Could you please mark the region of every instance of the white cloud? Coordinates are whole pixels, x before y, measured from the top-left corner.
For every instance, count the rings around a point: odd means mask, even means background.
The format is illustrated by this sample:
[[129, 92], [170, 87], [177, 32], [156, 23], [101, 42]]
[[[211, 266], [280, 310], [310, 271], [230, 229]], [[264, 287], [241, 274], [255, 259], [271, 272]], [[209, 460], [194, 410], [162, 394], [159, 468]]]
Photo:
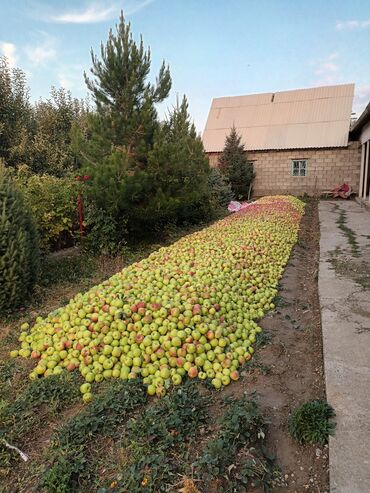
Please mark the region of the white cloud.
[[33, 65], [42, 65], [46, 61], [56, 58], [57, 53], [55, 47], [55, 39], [46, 33], [40, 32], [41, 38], [36, 44], [27, 46], [24, 50], [28, 58]]
[[340, 65], [334, 60], [338, 60], [339, 54], [335, 52], [330, 54], [324, 59], [319, 60], [315, 70], [315, 75], [319, 76], [319, 78], [316, 82], [316, 84], [321, 85], [329, 85], [334, 84], [340, 82], [341, 77], [340, 70]]
[[350, 20], [348, 21], [338, 21], [336, 24], [336, 30], [342, 31], [344, 30], [349, 31], [357, 29], [362, 29], [370, 27], [370, 20], [361, 21], [357, 20]]
[[9, 66], [13, 68], [14, 67], [16, 66], [17, 62], [16, 46], [12, 43], [8, 42], [0, 42], [0, 54], [6, 57], [8, 61]]
[[77, 24], [90, 23], [96, 23], [104, 21], [111, 19], [117, 13], [116, 6], [112, 6], [105, 8], [95, 5], [93, 5], [82, 11], [73, 11], [67, 12], [57, 15], [51, 16], [50, 20], [61, 23], [73, 23]]
[[[119, 12], [122, 7], [119, 3], [114, 3], [108, 6], [103, 6], [97, 3], [93, 3], [83, 10], [74, 10], [48, 16], [46, 20], [61, 23], [84, 24], [103, 22], [118, 17]], [[128, 2], [123, 7], [124, 15], [131, 15], [141, 10], [155, 0], [136, 0], [134, 1]]]

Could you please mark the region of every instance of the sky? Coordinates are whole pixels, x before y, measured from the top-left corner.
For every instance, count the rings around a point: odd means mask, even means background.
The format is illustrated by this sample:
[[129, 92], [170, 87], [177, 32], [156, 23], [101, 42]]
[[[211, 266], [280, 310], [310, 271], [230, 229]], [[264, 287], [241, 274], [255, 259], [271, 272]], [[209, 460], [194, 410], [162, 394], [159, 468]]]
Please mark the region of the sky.
[[82, 74], [91, 67], [90, 51], [99, 52], [101, 41], [105, 42], [110, 28], [115, 28], [121, 10], [131, 23], [134, 38], [138, 40], [141, 33], [152, 54], [152, 75], [153, 81], [163, 59], [169, 64], [173, 83], [170, 96], [158, 109], [162, 118], [176, 102], [176, 98], [186, 94], [189, 102], [189, 110], [199, 132], [203, 131], [212, 99], [218, 97], [285, 90], [352, 82], [356, 83], [354, 111], [359, 115], [370, 99], [370, 0], [98, 0], [0, 0], [0, 54], [6, 54], [11, 65], [22, 68], [26, 73], [32, 100], [48, 97], [51, 86], [64, 87], [70, 90], [75, 97], [86, 97], [87, 91]]

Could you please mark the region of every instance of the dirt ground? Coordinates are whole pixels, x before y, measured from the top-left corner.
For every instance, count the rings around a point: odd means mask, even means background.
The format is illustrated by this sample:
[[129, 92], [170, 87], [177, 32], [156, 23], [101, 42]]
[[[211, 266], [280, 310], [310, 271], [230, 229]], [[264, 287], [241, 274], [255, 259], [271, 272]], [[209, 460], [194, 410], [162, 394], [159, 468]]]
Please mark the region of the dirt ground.
[[268, 444], [276, 454], [278, 463], [281, 467], [288, 486], [280, 490], [295, 493], [310, 491], [320, 493], [329, 492], [328, 448], [313, 446], [300, 447], [289, 437], [287, 430], [287, 419], [291, 410], [305, 401], [317, 398], [325, 399], [325, 390], [320, 309], [318, 295], [319, 227], [317, 204], [307, 207], [306, 214], [302, 221], [299, 242], [295, 248], [282, 280], [282, 305], [276, 313], [264, 319], [262, 326], [273, 335], [272, 344], [260, 351], [261, 361], [272, 368], [270, 373], [259, 381], [258, 388], [261, 403], [265, 408], [272, 421], [268, 438]]
[[[256, 369], [245, 374], [243, 379], [225, 389], [224, 393], [237, 397], [245, 391], [256, 391], [258, 401], [265, 415], [270, 421], [266, 438], [266, 448], [275, 455], [276, 461], [282, 472], [283, 485], [273, 488], [272, 492], [298, 493], [309, 492], [322, 493], [329, 492], [328, 448], [317, 446], [300, 446], [290, 436], [288, 429], [289, 414], [300, 404], [316, 398], [325, 399], [325, 386], [322, 347], [321, 324], [317, 284], [319, 253], [319, 227], [317, 203], [311, 202], [307, 206], [305, 215], [302, 220], [298, 244], [294, 249], [281, 281], [276, 311], [266, 316], [260, 323], [266, 335], [272, 337], [266, 346], [258, 349], [254, 357]], [[207, 493], [216, 493], [213, 485]]]

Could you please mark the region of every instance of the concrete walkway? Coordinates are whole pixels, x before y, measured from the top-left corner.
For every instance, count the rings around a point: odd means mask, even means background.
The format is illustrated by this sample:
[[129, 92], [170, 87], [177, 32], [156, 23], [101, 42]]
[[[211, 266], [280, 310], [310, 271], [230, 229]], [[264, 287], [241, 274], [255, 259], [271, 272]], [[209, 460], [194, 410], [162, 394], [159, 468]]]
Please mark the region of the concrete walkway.
[[329, 442], [330, 468], [330, 493], [370, 493], [370, 212], [361, 207], [358, 203], [351, 201], [322, 201], [319, 206], [320, 228], [321, 232], [320, 247], [319, 289], [322, 318], [323, 343], [327, 399], [337, 413], [337, 427], [335, 435]]

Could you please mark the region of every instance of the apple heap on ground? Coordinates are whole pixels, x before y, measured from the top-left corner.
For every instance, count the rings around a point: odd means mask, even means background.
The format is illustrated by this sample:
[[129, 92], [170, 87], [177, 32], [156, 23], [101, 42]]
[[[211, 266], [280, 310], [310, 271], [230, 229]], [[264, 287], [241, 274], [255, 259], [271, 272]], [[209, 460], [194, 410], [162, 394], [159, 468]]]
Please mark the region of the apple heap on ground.
[[256, 335], [262, 330], [255, 322], [275, 307], [272, 301], [276, 295], [278, 283], [298, 236], [299, 223], [304, 211], [304, 204], [293, 196], [272, 196], [262, 198], [248, 207], [200, 231], [185, 237], [168, 247], [161, 248], [142, 261], [133, 264], [83, 294], [79, 293], [65, 306], [49, 314], [46, 318], [38, 317], [31, 328], [27, 322], [21, 326], [21, 349], [12, 351], [10, 355], [36, 359], [37, 364], [30, 374], [31, 380], [78, 369], [87, 381], [80, 387], [85, 401], [91, 401], [91, 383], [111, 378], [131, 379], [141, 377], [150, 395], [164, 395], [170, 385], [180, 385], [184, 377], [210, 379], [214, 387], [218, 389], [239, 378], [238, 368], [252, 357]]

